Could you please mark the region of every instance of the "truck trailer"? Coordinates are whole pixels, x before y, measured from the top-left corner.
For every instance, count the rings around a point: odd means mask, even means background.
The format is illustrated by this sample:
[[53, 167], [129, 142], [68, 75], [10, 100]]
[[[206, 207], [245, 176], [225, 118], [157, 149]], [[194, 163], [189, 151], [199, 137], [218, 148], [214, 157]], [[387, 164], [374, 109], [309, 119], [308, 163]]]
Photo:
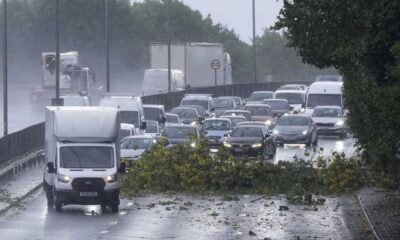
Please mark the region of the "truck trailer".
[[[185, 87], [204, 87], [218, 85], [226, 85], [232, 83], [231, 59], [229, 54], [225, 50], [223, 44], [219, 43], [173, 43], [171, 46], [171, 69], [183, 70], [185, 81]], [[151, 69], [164, 69], [168, 68], [168, 45], [164, 43], [150, 43], [150, 63]], [[220, 64], [218, 69], [214, 70], [211, 66], [212, 62]], [[215, 83], [215, 70], [216, 72], [217, 81]], [[214, 68], [218, 64], [213, 64]]]
[[46, 107], [45, 134], [45, 157], [46, 167], [44, 171], [43, 187], [46, 193], [48, 208], [55, 207], [56, 211], [61, 211], [64, 205], [72, 204], [93, 205], [100, 204], [104, 212], [109, 206], [112, 212], [117, 212], [120, 204], [119, 194], [120, 188], [120, 174], [125, 172], [126, 165], [120, 162], [120, 140], [119, 133], [120, 123], [118, 110], [113, 108], [95, 107]]

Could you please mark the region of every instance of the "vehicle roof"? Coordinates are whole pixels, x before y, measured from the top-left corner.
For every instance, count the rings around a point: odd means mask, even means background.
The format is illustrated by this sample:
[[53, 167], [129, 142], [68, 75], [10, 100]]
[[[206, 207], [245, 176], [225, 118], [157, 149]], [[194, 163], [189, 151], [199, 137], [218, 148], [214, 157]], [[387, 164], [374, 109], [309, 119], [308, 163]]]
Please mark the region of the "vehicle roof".
[[303, 93], [303, 94], [307, 93], [307, 90], [298, 89], [296, 90], [291, 89], [293, 90], [285, 89], [279, 89], [275, 91], [275, 95], [277, 93]]
[[265, 126], [267, 125], [263, 122], [255, 121], [244, 121], [246, 122], [241, 122], [237, 124], [241, 126], [244, 125], [259, 126]]
[[200, 108], [204, 110], [203, 106], [197, 105], [180, 105], [183, 107], [196, 108]]
[[314, 83], [310, 85], [308, 92], [309, 93], [324, 93], [328, 91], [326, 90], [330, 90], [327, 92], [332, 93], [342, 93], [343, 82], [326, 82], [320, 81], [322, 82], [314, 82]]
[[257, 93], [273, 93], [273, 91], [253, 91], [252, 94]]
[[164, 105], [149, 104], [143, 104], [143, 107], [151, 108], [155, 108], [164, 109]]
[[217, 98], [237, 98], [241, 99], [241, 97], [237, 96], [221, 96]]
[[185, 125], [173, 123], [170, 124], [165, 127], [168, 128], [172, 127], [185, 128], [192, 128], [197, 129], [197, 126], [189, 125]]
[[263, 102], [288, 102], [288, 100], [286, 99], [277, 99], [273, 98], [275, 99], [265, 99], [261, 101]]
[[240, 128], [249, 127], [260, 128], [264, 128], [267, 126], [261, 125], [247, 125], [239, 124], [241, 125], [237, 124], [235, 128]]
[[233, 100], [234, 97], [230, 96], [219, 96], [221, 97], [213, 98], [214, 99], [229, 99]]
[[270, 106], [268, 104], [256, 103], [253, 104], [253, 103], [249, 104], [248, 104], [244, 107], [250, 107], [248, 106], [253, 107], [266, 107], [270, 108]]
[[220, 118], [230, 118], [228, 119], [233, 118], [237, 118], [246, 119], [244, 120], [248, 119], [244, 116], [240, 115], [221, 115]]
[[218, 118], [208, 118], [204, 120], [204, 122], [209, 121], [229, 121], [230, 123], [230, 119], [220, 117]]
[[228, 110], [224, 112], [227, 113], [237, 113], [235, 112], [240, 113], [247, 112], [248, 113], [252, 113], [250, 111], [237, 109], [235, 110]]
[[313, 109], [331, 108], [338, 109], [343, 109], [339, 106], [317, 106]]
[[211, 96], [199, 95], [188, 95], [186, 96], [185, 96], [181, 99], [184, 100], [209, 100], [213, 98]]
[[169, 112], [167, 112], [166, 115], [174, 116], [179, 117], [177, 114]]
[[301, 114], [286, 113], [280, 118], [285, 117], [297, 117], [310, 118], [310, 116]]
[[124, 130], [129, 130], [134, 128], [134, 125], [133, 124], [121, 123], [121, 124], [120, 128]]

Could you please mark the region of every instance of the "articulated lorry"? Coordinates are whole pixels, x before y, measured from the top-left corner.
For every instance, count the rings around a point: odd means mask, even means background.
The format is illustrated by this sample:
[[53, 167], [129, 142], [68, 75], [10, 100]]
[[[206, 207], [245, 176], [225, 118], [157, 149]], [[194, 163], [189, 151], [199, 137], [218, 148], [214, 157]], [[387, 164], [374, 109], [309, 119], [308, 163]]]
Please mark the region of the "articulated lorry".
[[[223, 44], [219, 43], [173, 43], [171, 46], [171, 68], [174, 69], [184, 71], [185, 87], [200, 87], [215, 86], [215, 71], [211, 66], [213, 61], [213, 67], [220, 67], [216, 69], [217, 77], [217, 85], [232, 84], [232, 78], [231, 59], [229, 54], [225, 50]], [[164, 43], [151, 43], [150, 46], [151, 69], [168, 69], [168, 45]]]
[[120, 188], [120, 174], [125, 172], [125, 164], [120, 162], [120, 140], [119, 133], [120, 123], [118, 110], [114, 108], [94, 107], [46, 107], [45, 136], [45, 157], [46, 167], [44, 171], [43, 187], [46, 193], [48, 208], [55, 207], [56, 211], [61, 211], [63, 206], [69, 204], [80, 204], [85, 205], [100, 204], [104, 212], [109, 206], [112, 212], [117, 212], [120, 204], [119, 194]]
[[[95, 74], [87, 67], [81, 66], [79, 62], [79, 53], [75, 51], [60, 53], [60, 95], [74, 95], [87, 96], [91, 100], [99, 95], [98, 91], [95, 87]], [[34, 110], [43, 111], [46, 106], [51, 106], [51, 99], [55, 98], [56, 86], [56, 54], [53, 52], [44, 52], [42, 55], [42, 69], [43, 73], [42, 86], [37, 89], [33, 89], [31, 95], [31, 102]]]

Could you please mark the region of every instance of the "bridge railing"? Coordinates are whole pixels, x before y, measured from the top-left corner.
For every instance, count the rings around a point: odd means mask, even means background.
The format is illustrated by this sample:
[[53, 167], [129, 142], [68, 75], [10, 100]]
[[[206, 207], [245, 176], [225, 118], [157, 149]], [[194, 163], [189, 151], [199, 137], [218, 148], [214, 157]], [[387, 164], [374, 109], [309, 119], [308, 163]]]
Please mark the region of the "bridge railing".
[[[183, 96], [188, 93], [206, 93], [213, 94], [215, 97], [220, 96], [233, 96], [248, 97], [253, 91], [262, 90], [267, 90], [274, 91], [282, 85], [282, 82], [266, 82], [262, 83], [251, 83], [237, 84], [222, 86], [218, 86], [199, 88], [195, 88], [182, 91], [169, 93], [146, 96], [141, 97], [144, 104], [164, 104], [166, 109], [170, 109], [180, 104], [180, 102]], [[9, 135], [0, 139], [0, 166], [16, 158], [36, 150], [44, 146], [44, 123], [40, 123]]]

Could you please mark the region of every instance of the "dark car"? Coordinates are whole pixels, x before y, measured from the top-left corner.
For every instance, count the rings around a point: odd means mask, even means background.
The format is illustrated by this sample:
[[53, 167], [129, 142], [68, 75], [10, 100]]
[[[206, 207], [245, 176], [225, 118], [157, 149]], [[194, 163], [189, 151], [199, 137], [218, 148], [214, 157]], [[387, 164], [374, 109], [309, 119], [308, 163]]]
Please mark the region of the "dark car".
[[288, 100], [284, 99], [266, 99], [262, 101], [262, 104], [266, 104], [270, 106], [272, 113], [278, 117], [282, 116], [284, 114], [289, 112], [290, 106]]
[[255, 91], [254, 93], [253, 91], [248, 99], [247, 104], [254, 103], [261, 103], [262, 100], [267, 99], [273, 98], [274, 92], [270, 91]]
[[243, 116], [248, 120], [246, 121], [251, 121], [251, 112], [244, 110], [228, 110], [223, 113], [223, 116], [230, 116], [228, 115], [235, 116]]
[[266, 157], [273, 158], [276, 152], [276, 147], [273, 139], [268, 132], [267, 128], [263, 126], [237, 126], [227, 138], [224, 143], [224, 147], [230, 150], [231, 153], [235, 155], [243, 155], [251, 157], [256, 157], [261, 156], [262, 159], [265, 159]]
[[166, 125], [173, 124], [182, 124], [182, 123], [178, 115], [173, 113], [166, 113]]
[[184, 107], [187, 107], [196, 108], [202, 118], [204, 118], [208, 117], [208, 115], [203, 107], [199, 105], [184, 105]]
[[232, 128], [237, 127], [235, 126], [241, 122], [243, 122], [247, 121], [246, 117], [242, 116], [234, 115], [236, 116], [228, 115], [223, 115], [219, 117], [221, 118], [225, 118], [230, 120], [231, 122]]
[[276, 125], [273, 130], [273, 134], [275, 141], [277, 145], [290, 144], [305, 144], [308, 148], [312, 145], [317, 146], [318, 140], [317, 128], [315, 124], [310, 116], [294, 114], [285, 114], [278, 120]]
[[201, 123], [203, 119], [200, 115], [197, 109], [193, 107], [189, 107], [183, 106], [185, 107], [177, 107], [172, 109], [171, 112], [178, 115], [182, 123], [185, 124], [197, 125], [201, 124]]
[[215, 110], [214, 111], [215, 115], [218, 117], [228, 110], [232, 110], [236, 109], [236, 105], [234, 99], [230, 97], [220, 97], [218, 98], [213, 98], [213, 105]]
[[244, 105], [244, 103], [241, 97], [235, 96], [223, 96], [220, 98], [232, 98], [234, 100], [236, 107], [236, 109], [242, 109]]
[[186, 143], [188, 141], [188, 137], [191, 136], [195, 138], [199, 138], [200, 136], [199, 130], [196, 126], [188, 125], [178, 125], [172, 124], [167, 126], [164, 130], [162, 134], [162, 136], [167, 138], [169, 143], [173, 145]]

